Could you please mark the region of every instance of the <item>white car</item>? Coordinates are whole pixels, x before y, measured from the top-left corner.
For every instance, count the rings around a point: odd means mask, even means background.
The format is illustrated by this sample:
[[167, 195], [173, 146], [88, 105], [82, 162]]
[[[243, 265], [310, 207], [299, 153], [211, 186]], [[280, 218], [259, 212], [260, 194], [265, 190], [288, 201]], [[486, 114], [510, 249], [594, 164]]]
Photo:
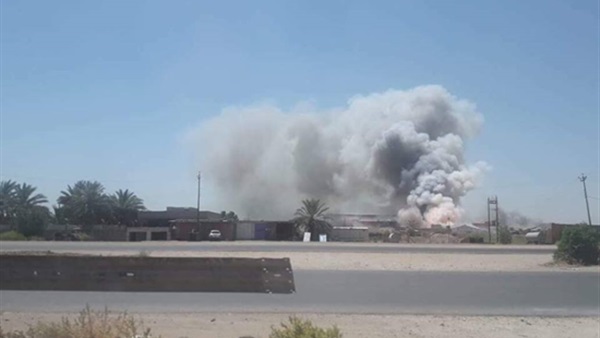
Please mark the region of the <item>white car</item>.
[[211, 230], [208, 236], [208, 239], [211, 241], [220, 241], [222, 236], [220, 231], [218, 230]]

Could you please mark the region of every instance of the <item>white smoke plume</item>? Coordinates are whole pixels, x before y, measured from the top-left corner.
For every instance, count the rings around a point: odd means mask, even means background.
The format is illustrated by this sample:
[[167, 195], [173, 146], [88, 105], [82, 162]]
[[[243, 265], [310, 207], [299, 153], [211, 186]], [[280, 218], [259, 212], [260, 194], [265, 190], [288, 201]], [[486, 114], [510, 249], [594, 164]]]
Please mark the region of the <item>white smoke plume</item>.
[[286, 112], [270, 105], [246, 108], [230, 108], [203, 124], [192, 133], [198, 144], [203, 176], [219, 189], [224, 206], [238, 212], [242, 217], [261, 218], [287, 218], [291, 216], [303, 198], [318, 198], [324, 200], [334, 211], [397, 214], [401, 223], [408, 222], [422, 226], [433, 224], [452, 224], [461, 218], [460, 198], [475, 187], [478, 178], [487, 165], [480, 162], [470, 167], [464, 162], [464, 142], [477, 134], [483, 119], [470, 102], [453, 97], [444, 87], [432, 85], [417, 87], [406, 91], [394, 90], [351, 98], [346, 107], [322, 112]]

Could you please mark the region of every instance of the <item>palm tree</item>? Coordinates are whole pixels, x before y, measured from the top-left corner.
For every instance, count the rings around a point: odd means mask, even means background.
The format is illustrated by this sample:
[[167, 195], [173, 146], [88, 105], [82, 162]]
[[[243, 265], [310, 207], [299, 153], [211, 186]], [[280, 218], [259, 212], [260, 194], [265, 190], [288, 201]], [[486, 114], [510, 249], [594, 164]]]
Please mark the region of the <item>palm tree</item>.
[[35, 194], [36, 187], [30, 185], [25, 183], [15, 186], [14, 193], [15, 207], [18, 209], [28, 209], [48, 202], [47, 198], [42, 194]]
[[88, 230], [90, 225], [105, 223], [110, 221], [111, 216], [110, 199], [104, 192], [105, 188], [102, 184], [96, 181], [78, 181], [72, 187], [68, 186], [66, 191], [62, 191], [60, 196], [57, 200], [59, 207], [63, 207], [65, 212], [66, 217], [70, 223], [83, 225]]
[[15, 189], [17, 185], [16, 181], [9, 180], [7, 181], [0, 181], [0, 223], [4, 224], [10, 221], [10, 220], [13, 215], [15, 203]]
[[48, 202], [46, 198], [43, 194], [35, 193], [36, 188], [26, 183], [18, 184], [12, 180], [0, 182], [0, 222], [11, 225], [12, 228], [22, 233], [26, 236], [41, 236], [50, 218], [49, 209], [41, 204]]
[[116, 206], [125, 209], [140, 210], [144, 210], [145, 208], [143, 204], [143, 200], [135, 195], [135, 194], [127, 189], [124, 190], [120, 189], [115, 192], [115, 194], [111, 195], [111, 200], [114, 206]]
[[298, 209], [295, 213], [294, 223], [296, 224], [296, 229], [302, 232], [307, 231], [311, 233], [311, 241], [319, 241], [319, 234], [329, 234], [332, 227], [328, 222], [323, 219], [324, 214], [329, 208], [318, 199], [306, 199], [302, 201], [302, 207]]
[[110, 196], [111, 205], [113, 209], [113, 214], [119, 224], [126, 225], [133, 225], [137, 219], [138, 211], [145, 209], [142, 199], [138, 197], [132, 192], [126, 189], [126, 190], [119, 189], [114, 194]]

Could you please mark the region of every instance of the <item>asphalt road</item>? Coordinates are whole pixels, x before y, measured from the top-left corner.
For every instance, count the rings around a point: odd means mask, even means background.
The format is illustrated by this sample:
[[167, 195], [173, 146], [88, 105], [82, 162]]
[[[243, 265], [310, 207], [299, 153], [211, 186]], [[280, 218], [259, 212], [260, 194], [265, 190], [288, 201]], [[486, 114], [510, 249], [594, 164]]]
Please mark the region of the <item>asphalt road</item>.
[[251, 241], [227, 242], [178, 242], [174, 241], [166, 242], [44, 242], [0, 242], [0, 251], [40, 251], [73, 252], [84, 251], [88, 252], [115, 251], [125, 251], [136, 254], [143, 250], [154, 253], [174, 251], [199, 252], [226, 252], [230, 251], [247, 252], [342, 252], [365, 253], [455, 253], [478, 254], [552, 254], [556, 247], [552, 245], [512, 245], [508, 246], [494, 245], [451, 244], [447, 245], [423, 244], [341, 243], [264, 242]]
[[336, 271], [295, 271], [297, 293], [291, 295], [192, 293], [129, 293], [0, 291], [0, 311], [31, 312], [73, 312], [81, 310], [87, 304], [98, 309], [125, 310], [136, 313], [259, 312], [397, 314], [509, 315], [528, 316], [598, 316], [600, 312], [600, 276], [596, 273], [542, 272], [530, 273], [442, 272]]

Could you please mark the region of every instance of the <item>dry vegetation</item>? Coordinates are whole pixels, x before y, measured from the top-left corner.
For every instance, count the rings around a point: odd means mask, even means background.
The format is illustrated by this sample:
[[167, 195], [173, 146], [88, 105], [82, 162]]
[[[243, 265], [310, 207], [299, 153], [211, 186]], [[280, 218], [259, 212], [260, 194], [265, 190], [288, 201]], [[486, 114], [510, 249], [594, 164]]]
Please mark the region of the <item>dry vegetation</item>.
[[24, 331], [17, 330], [8, 332], [4, 332], [0, 326], [0, 338], [131, 338], [151, 338], [151, 329], [143, 327], [143, 323], [127, 313], [111, 313], [106, 309], [103, 311], [94, 311], [87, 307], [74, 319], [63, 317], [60, 321], [52, 322], [44, 322], [40, 321], [30, 326]]
[[[0, 325], [0, 338], [151, 338], [162, 337], [151, 335], [151, 329], [144, 327], [143, 322], [126, 313], [112, 313], [107, 310], [101, 311], [93, 311], [88, 305], [74, 320], [66, 316], [56, 321], [39, 321], [24, 330], [12, 330], [5, 333]], [[283, 322], [277, 327], [272, 326], [269, 338], [342, 338], [341, 331], [335, 326], [328, 328], [322, 328], [309, 321], [291, 315], [287, 322]], [[202, 328], [197, 328], [196, 337], [203, 332]]]

